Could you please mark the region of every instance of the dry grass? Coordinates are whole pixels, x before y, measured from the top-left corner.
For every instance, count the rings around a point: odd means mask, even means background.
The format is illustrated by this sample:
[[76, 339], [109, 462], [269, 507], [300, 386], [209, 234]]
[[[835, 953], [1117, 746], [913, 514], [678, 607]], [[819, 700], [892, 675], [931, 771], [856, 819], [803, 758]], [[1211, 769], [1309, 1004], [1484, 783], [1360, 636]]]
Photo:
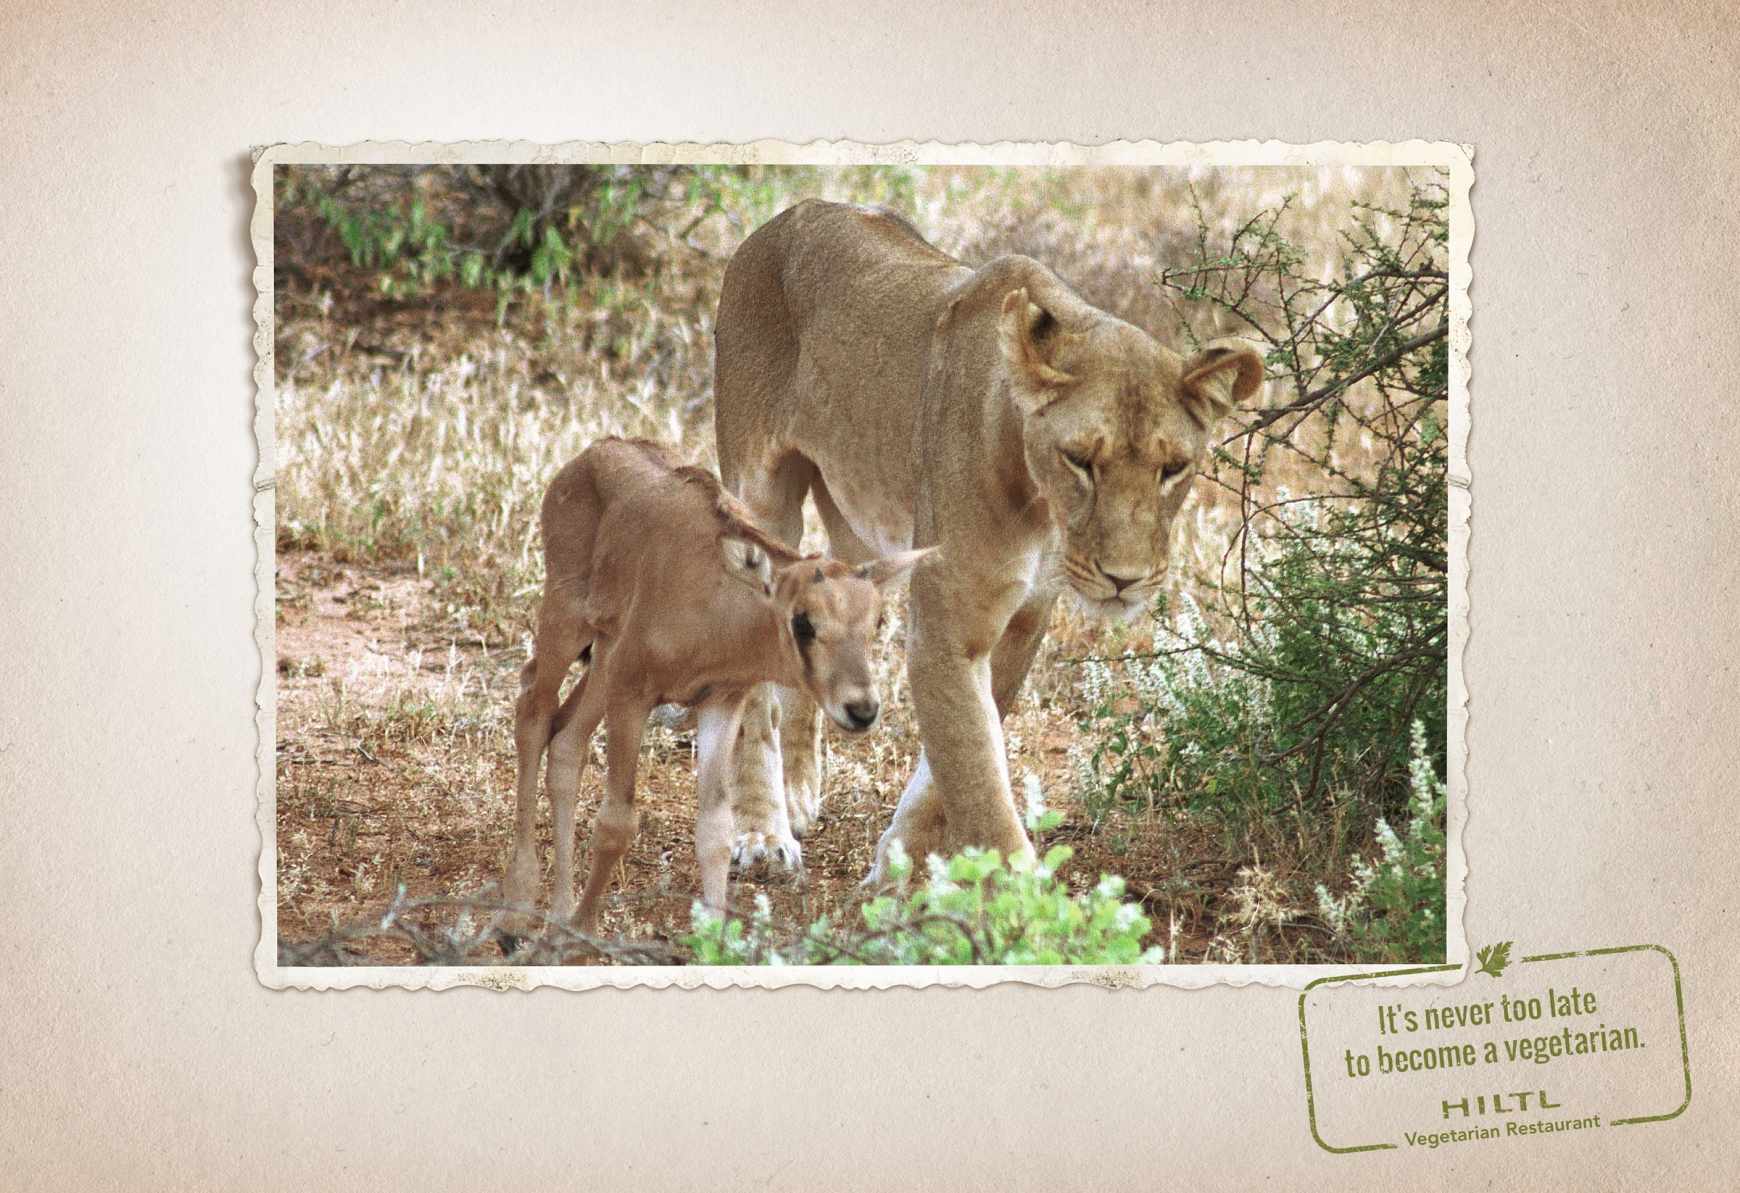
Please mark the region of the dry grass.
[[[1193, 247], [1197, 204], [1225, 232], [1291, 194], [1286, 233], [1318, 254], [1313, 273], [1338, 267], [1335, 233], [1354, 199], [1392, 201], [1406, 190], [1400, 172], [1303, 169], [1030, 171], [936, 168], [924, 170], [750, 170], [734, 182], [722, 210], [691, 226], [694, 213], [675, 203], [649, 221], [659, 267], [650, 273], [593, 278], [517, 303], [499, 325], [492, 297], [455, 288], [400, 303], [381, 303], [348, 265], [321, 264], [319, 227], [283, 221], [279, 258], [302, 263], [277, 281], [278, 912], [281, 942], [305, 942], [387, 906], [402, 886], [410, 897], [489, 896], [511, 843], [512, 702], [541, 574], [534, 515], [547, 479], [586, 444], [611, 433], [675, 441], [691, 459], [711, 464], [712, 322], [725, 261], [737, 242], [769, 215], [806, 194], [900, 205], [932, 241], [971, 262], [1022, 251], [1051, 264], [1090, 300], [1174, 341], [1232, 331], [1166, 297], [1155, 277]], [[1283, 823], [1255, 827], [1190, 814], [1181, 803], [1138, 809], [1087, 809], [1076, 795], [1071, 758], [1080, 706], [1075, 656], [1147, 644], [1143, 629], [1107, 631], [1061, 612], [1008, 730], [1012, 774], [1034, 773], [1067, 821], [1054, 835], [1076, 847], [1068, 877], [1085, 886], [1105, 870], [1125, 875], [1178, 960], [1334, 960], [1310, 890], [1343, 865], [1361, 826], [1329, 857]], [[846, 914], [919, 747], [891, 630], [887, 727], [866, 741], [831, 740], [825, 823], [806, 841], [807, 883], [737, 883], [732, 900], [766, 888], [780, 915]], [[697, 880], [692, 858], [693, 766], [688, 739], [654, 728], [642, 761], [643, 830], [605, 912], [608, 932], [664, 942], [685, 928]], [[1180, 589], [1206, 591], [1218, 577], [1241, 520], [1234, 494], [1204, 476], [1178, 530]], [[1308, 493], [1324, 479], [1304, 454], [1275, 460], [1263, 484]], [[410, 963], [416, 954], [402, 939], [379, 937], [356, 946], [374, 963]], [[582, 824], [599, 789], [596, 768], [582, 787]]]

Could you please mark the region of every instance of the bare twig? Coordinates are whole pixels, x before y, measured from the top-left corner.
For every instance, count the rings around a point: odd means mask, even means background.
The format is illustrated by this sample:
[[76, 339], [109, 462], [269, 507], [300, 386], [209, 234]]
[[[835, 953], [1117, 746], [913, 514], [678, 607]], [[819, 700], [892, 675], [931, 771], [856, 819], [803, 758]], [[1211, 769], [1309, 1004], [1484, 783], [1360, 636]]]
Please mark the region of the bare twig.
[[1435, 328], [1410, 339], [1351, 375], [1312, 390], [1296, 401], [1265, 411], [1246, 427], [1222, 441], [1223, 446], [1243, 436], [1251, 435], [1291, 413], [1316, 407], [1326, 400], [1343, 392], [1359, 381], [1381, 370], [1391, 367], [1412, 353], [1447, 336], [1447, 325], [1440, 324]]

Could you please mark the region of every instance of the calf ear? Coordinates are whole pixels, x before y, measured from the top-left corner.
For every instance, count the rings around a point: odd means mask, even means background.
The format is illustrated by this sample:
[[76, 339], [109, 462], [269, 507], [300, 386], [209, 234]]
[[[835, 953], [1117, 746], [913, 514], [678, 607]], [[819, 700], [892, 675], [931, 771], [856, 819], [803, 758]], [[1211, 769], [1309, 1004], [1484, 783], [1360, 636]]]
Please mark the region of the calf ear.
[[720, 542], [724, 566], [727, 574], [766, 595], [772, 595], [773, 564], [766, 550], [754, 543], [740, 538], [724, 537]]
[[1247, 402], [1260, 389], [1264, 376], [1263, 358], [1250, 343], [1238, 339], [1215, 340], [1185, 361], [1180, 388], [1186, 410], [1205, 428]]
[[[1005, 296], [999, 321], [999, 340], [1002, 353], [1019, 378], [1030, 387], [1045, 391], [1068, 383], [1074, 379], [1056, 366], [1056, 355], [1062, 339], [1058, 321], [1050, 311], [1032, 301], [1027, 287], [1018, 287]], [[1049, 400], [1051, 395], [1045, 394], [1043, 400]]]
[[884, 588], [905, 578], [918, 563], [935, 552], [939, 548], [931, 547], [892, 554], [859, 566], [854, 573], [858, 578], [870, 581], [879, 588]]

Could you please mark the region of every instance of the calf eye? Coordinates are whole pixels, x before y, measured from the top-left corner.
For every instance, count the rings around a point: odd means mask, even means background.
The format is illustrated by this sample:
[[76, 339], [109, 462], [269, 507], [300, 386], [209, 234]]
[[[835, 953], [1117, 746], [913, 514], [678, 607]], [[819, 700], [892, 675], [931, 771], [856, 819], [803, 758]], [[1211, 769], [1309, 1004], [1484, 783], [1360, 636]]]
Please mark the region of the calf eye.
[[794, 637], [798, 643], [803, 644], [812, 641], [815, 637], [815, 630], [806, 612], [798, 612], [791, 618], [791, 626]]

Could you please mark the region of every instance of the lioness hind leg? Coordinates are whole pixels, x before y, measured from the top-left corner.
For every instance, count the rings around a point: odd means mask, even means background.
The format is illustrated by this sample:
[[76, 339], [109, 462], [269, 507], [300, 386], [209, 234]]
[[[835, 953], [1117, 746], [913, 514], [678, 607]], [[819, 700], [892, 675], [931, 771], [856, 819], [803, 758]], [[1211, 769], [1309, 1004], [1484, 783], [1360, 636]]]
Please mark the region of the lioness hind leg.
[[1033, 600], [1021, 607], [1010, 621], [991, 656], [991, 676], [992, 692], [999, 718], [1006, 719], [1016, 700], [1044, 639], [1050, 616], [1056, 600], [1054, 593]]
[[891, 822], [879, 840], [871, 871], [863, 880], [861, 886], [869, 892], [885, 886], [893, 879], [888, 869], [890, 856], [896, 842], [912, 861], [920, 866], [929, 854], [943, 852], [946, 842], [946, 825], [941, 797], [934, 785], [927, 756], [921, 751], [915, 770], [904, 789]]

